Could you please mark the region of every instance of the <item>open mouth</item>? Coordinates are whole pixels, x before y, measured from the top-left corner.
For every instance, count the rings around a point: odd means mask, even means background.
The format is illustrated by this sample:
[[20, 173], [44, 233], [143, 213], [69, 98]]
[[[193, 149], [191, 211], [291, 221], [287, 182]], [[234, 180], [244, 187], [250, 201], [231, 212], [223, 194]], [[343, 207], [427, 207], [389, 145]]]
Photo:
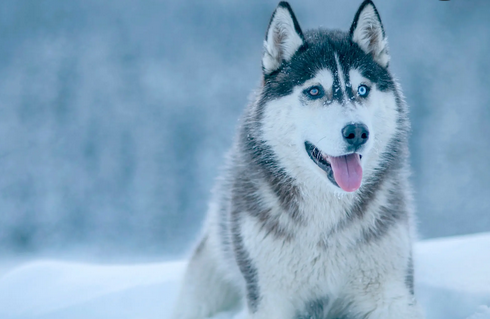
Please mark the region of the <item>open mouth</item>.
[[353, 153], [335, 157], [322, 153], [316, 146], [305, 140], [305, 148], [309, 156], [316, 165], [326, 172], [328, 178], [333, 184], [347, 192], [352, 192], [356, 190], [360, 187], [362, 179], [362, 169], [360, 161], [362, 157], [359, 153]]

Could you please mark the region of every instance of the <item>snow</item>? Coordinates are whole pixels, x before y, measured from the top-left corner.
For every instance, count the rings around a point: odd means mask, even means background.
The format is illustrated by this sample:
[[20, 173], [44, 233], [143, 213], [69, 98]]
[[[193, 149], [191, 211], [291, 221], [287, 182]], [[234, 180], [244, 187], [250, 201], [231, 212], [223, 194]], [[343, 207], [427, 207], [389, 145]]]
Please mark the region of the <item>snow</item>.
[[[0, 318], [5, 319], [83, 319], [139, 319], [168, 318], [186, 265], [184, 261], [136, 265], [103, 265], [43, 260], [28, 263], [13, 269], [0, 277]], [[416, 265], [416, 294], [429, 319], [490, 319], [490, 233], [479, 234], [423, 241], [416, 244], [414, 257]], [[212, 318], [217, 319], [243, 318], [244, 312], [238, 314], [224, 313]]]
[[[418, 243], [415, 248], [416, 268], [416, 291], [419, 301], [425, 308], [428, 318], [453, 318], [490, 319], [490, 271], [490, 233], [438, 239]], [[488, 307], [478, 307], [484, 305]]]

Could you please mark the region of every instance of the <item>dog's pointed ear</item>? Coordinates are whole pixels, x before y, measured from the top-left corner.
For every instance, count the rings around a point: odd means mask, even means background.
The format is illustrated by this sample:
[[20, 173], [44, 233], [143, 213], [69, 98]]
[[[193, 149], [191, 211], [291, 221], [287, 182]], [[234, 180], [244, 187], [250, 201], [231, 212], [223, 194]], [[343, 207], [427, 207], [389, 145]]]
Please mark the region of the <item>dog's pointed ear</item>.
[[264, 74], [269, 74], [277, 70], [284, 61], [289, 61], [296, 52], [304, 43], [304, 37], [297, 20], [290, 6], [287, 2], [282, 1], [278, 5], [271, 18], [264, 43], [264, 51], [262, 61], [262, 63]]
[[386, 68], [388, 66], [390, 58], [388, 51], [387, 39], [384, 30], [378, 11], [371, 0], [365, 0], [361, 5], [356, 14], [352, 25], [350, 29], [350, 34], [353, 42], [357, 43], [362, 50], [368, 54], [370, 54], [377, 63]]

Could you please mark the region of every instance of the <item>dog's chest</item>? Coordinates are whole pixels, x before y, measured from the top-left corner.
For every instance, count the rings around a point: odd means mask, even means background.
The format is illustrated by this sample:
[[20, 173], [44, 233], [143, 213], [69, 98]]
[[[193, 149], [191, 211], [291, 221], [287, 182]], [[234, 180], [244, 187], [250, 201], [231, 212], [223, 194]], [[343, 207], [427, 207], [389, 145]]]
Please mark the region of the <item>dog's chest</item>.
[[307, 299], [313, 294], [319, 296], [335, 294], [341, 285], [348, 270], [349, 257], [338, 236], [334, 235], [325, 222], [321, 223], [310, 221], [305, 225], [289, 225], [288, 230], [290, 237], [278, 237], [265, 233], [261, 227], [254, 223], [246, 223], [245, 228], [244, 238], [251, 257], [258, 270], [260, 279], [271, 282], [266, 284], [280, 285], [279, 289], [302, 291]]

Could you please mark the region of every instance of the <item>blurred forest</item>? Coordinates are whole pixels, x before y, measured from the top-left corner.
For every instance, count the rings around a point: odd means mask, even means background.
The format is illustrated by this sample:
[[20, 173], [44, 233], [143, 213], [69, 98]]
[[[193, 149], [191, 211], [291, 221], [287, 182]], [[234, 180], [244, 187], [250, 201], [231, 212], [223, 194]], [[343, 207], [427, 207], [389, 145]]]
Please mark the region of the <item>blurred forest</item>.
[[[133, 0], [18, 0], [0, 2], [0, 253], [6, 254], [47, 253], [81, 250], [104, 256], [128, 254], [143, 255], [183, 254], [197, 236], [206, 211], [210, 191], [251, 90], [260, 82], [262, 43], [270, 16], [278, 1], [194, 0], [177, 1]], [[485, 231], [490, 230], [490, 2], [486, 0], [460, 1], [414, 0], [375, 0], [387, 32], [392, 59], [391, 68], [400, 81], [410, 107], [413, 130], [411, 141], [413, 176], [420, 237], [425, 238]], [[292, 0], [291, 4], [304, 30], [317, 27], [348, 29], [361, 1], [313, 0], [304, 1]]]

